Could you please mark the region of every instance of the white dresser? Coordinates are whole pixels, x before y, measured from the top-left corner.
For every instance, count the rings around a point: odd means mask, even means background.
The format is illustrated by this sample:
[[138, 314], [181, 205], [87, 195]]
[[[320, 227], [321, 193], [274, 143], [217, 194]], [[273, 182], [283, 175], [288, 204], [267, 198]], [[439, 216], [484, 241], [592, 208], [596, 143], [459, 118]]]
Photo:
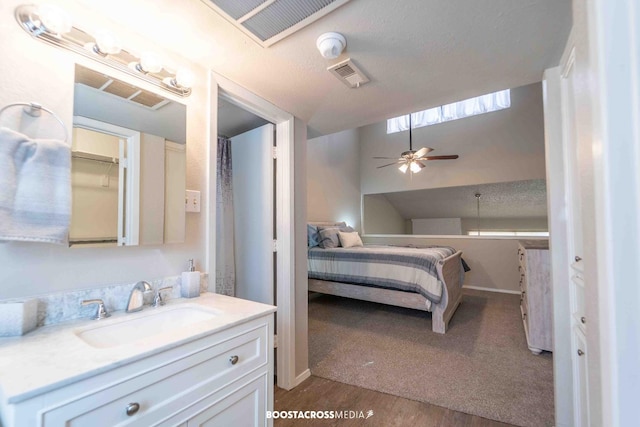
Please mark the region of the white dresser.
[[547, 240], [520, 240], [518, 252], [520, 279], [520, 289], [521, 293], [520, 306], [528, 347], [535, 354], [539, 354], [543, 351], [552, 351], [553, 343], [552, 320], [552, 298], [549, 249]]
[[[262, 427], [273, 424], [266, 417], [266, 412], [273, 409], [273, 307], [218, 295], [207, 295], [182, 305], [170, 304], [160, 310], [169, 310], [187, 305], [215, 310], [219, 314], [210, 320], [197, 323], [174, 333], [168, 332], [142, 342], [113, 348], [93, 348], [77, 339], [78, 327], [44, 328], [30, 336], [0, 344], [0, 363], [4, 355], [13, 358], [13, 369], [0, 370], [0, 389], [3, 393], [0, 411], [5, 427], [89, 426], [93, 427], [134, 426], [222, 426], [245, 426]], [[156, 313], [151, 309], [146, 309], [140, 314], [113, 316], [114, 320], [99, 321], [96, 325], [107, 325]]]

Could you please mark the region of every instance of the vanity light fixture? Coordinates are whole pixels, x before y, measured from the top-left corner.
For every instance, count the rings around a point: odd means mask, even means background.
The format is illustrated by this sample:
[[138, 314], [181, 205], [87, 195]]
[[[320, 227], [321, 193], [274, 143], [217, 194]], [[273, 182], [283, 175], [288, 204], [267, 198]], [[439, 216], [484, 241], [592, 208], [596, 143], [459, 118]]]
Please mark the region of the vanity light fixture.
[[116, 55], [121, 52], [122, 49], [120, 41], [117, 37], [110, 32], [102, 30], [96, 32], [95, 37], [96, 42], [92, 44], [92, 51], [105, 58], [108, 55]]
[[193, 83], [194, 77], [190, 70], [184, 68], [177, 70], [175, 78], [167, 78], [162, 81], [168, 85], [173, 87], [180, 88], [191, 87]]
[[163, 68], [161, 62], [159, 58], [155, 53], [151, 52], [143, 52], [140, 57], [140, 61], [134, 64], [134, 68], [138, 71], [144, 74], [154, 73], [159, 73]]
[[172, 73], [165, 68], [157, 55], [151, 52], [145, 52], [140, 57], [122, 48], [120, 41], [116, 35], [105, 31], [97, 31], [92, 35], [74, 26], [70, 15], [56, 5], [19, 5], [15, 11], [15, 17], [20, 26], [34, 38], [55, 46], [64, 48], [145, 81], [181, 97], [190, 96], [193, 82], [193, 76], [188, 70]]

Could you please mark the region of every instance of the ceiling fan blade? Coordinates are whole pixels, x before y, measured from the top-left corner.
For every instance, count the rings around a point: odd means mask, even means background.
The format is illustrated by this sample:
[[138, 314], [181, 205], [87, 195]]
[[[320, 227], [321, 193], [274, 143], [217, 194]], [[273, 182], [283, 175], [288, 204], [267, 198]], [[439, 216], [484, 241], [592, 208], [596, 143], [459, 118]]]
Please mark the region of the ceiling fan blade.
[[415, 158], [419, 158], [434, 150], [431, 148], [427, 147], [423, 147], [415, 153]]
[[404, 161], [398, 161], [396, 162], [380, 166], [376, 167], [378, 168], [382, 168], [390, 166], [395, 165], [402, 163], [404, 163]]
[[416, 159], [421, 161], [428, 160], [444, 160], [457, 159], [460, 157], [457, 155], [443, 155], [439, 156], [429, 156]]
[[390, 159], [388, 160], [394, 159], [399, 160], [399, 158], [397, 157], [371, 157], [374, 159]]

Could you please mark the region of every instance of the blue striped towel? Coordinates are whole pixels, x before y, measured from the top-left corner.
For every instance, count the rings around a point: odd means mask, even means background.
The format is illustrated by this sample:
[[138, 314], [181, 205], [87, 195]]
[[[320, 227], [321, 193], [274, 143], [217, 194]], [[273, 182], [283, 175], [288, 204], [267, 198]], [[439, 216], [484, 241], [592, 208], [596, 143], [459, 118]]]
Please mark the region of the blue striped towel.
[[32, 139], [27, 136], [7, 128], [0, 128], [0, 240], [40, 242], [60, 244], [67, 244], [71, 213], [71, 157], [70, 146], [63, 141], [53, 140]]

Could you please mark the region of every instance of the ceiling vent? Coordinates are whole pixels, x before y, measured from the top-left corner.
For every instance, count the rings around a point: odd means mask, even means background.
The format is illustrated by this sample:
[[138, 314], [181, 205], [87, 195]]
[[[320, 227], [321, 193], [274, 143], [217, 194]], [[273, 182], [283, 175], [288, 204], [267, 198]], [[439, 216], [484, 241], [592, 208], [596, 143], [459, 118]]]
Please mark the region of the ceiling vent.
[[364, 74], [353, 62], [350, 58], [349, 58], [326, 69], [333, 74], [342, 82], [350, 88], [357, 88], [370, 81]]
[[348, 0], [214, 0], [201, 0], [206, 4], [258, 43], [264, 47], [268, 47], [301, 29], [348, 2]]

